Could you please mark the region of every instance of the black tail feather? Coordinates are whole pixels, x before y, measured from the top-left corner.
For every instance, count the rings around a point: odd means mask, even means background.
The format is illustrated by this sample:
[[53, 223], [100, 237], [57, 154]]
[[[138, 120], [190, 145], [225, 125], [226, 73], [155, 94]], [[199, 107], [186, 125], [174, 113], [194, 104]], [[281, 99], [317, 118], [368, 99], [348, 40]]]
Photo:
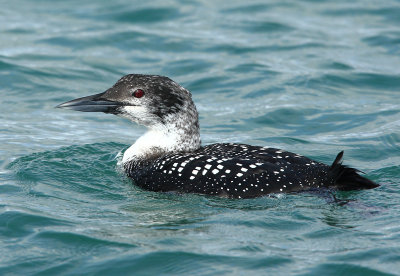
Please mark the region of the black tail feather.
[[337, 189], [345, 191], [353, 190], [370, 189], [378, 187], [380, 185], [364, 177], [359, 174], [359, 170], [342, 165], [343, 151], [341, 151], [337, 156], [332, 164], [330, 168], [330, 173], [335, 182], [335, 185]]

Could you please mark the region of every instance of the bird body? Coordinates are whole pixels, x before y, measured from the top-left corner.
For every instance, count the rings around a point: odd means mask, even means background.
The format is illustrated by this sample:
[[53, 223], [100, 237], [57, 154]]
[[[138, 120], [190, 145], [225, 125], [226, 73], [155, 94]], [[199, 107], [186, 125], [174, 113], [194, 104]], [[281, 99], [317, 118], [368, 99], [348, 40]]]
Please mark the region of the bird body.
[[375, 188], [380, 185], [359, 175], [357, 170], [341, 165], [343, 152], [339, 153], [331, 167], [297, 154], [274, 148], [254, 146], [242, 144], [224, 143], [201, 146], [198, 114], [189, 91], [167, 77], [150, 75], [129, 74], [123, 77], [112, 87], [103, 93], [77, 99], [62, 104], [57, 107], [87, 112], [104, 112], [120, 116], [147, 127], [148, 131], [142, 136], [124, 153], [123, 162], [126, 174], [140, 187], [147, 190], [164, 192], [168, 191], [214, 195], [233, 198], [252, 198], [272, 193], [304, 191], [321, 188], [335, 188], [340, 190], [365, 189]]
[[329, 186], [333, 184], [334, 180], [329, 174], [329, 166], [315, 162], [305, 157], [273, 148], [268, 148], [238, 144], [213, 144], [200, 148], [193, 152], [166, 155], [151, 161], [130, 161], [125, 164], [125, 169], [129, 177], [135, 179], [137, 184], [144, 189], [156, 191], [173, 191], [206, 194], [240, 198], [256, 197], [263, 194], [282, 192], [291, 192]]

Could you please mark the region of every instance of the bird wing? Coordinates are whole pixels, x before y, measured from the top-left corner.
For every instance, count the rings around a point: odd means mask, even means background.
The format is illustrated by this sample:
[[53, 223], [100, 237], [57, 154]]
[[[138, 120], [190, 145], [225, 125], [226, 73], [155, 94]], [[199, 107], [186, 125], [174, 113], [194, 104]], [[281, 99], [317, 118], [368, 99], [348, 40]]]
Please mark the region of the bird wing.
[[197, 151], [189, 153], [171, 154], [158, 159], [149, 166], [144, 166], [132, 176], [137, 184], [144, 188], [156, 191], [167, 191], [190, 192], [206, 194], [226, 195], [230, 197], [254, 197], [264, 194], [279, 192], [287, 192], [303, 190], [316, 185], [329, 167], [296, 154], [272, 148], [267, 148], [237, 144], [215, 144], [201, 148]]

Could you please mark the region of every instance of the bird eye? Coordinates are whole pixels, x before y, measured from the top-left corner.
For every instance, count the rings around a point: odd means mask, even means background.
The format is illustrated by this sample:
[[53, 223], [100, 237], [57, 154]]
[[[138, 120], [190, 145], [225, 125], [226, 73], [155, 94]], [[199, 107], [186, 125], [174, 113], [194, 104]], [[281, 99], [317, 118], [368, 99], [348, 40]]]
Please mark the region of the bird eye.
[[144, 96], [144, 91], [142, 89], [138, 89], [134, 91], [132, 95], [137, 98], [140, 98]]

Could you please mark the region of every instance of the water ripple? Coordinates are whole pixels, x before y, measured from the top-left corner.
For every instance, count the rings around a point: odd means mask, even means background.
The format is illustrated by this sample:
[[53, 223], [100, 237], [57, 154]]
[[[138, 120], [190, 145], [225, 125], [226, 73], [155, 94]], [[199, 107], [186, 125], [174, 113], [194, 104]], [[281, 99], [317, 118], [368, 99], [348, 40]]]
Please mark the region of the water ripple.
[[[399, 260], [400, 129], [398, 93], [400, 89], [399, 26], [400, 7], [397, 0], [377, 1], [265, 1], [257, 0], [252, 3], [190, 0], [177, 2], [82, 1], [54, 2], [42, 1], [3, 1], [0, 19], [3, 35], [0, 39], [0, 157], [0, 275], [61, 274], [177, 274], [204, 275], [225, 274], [328, 275], [392, 275], [397, 273]], [[203, 142], [241, 142], [281, 148], [300, 153], [326, 163], [332, 162], [337, 152], [345, 149], [345, 163], [366, 172], [368, 177], [380, 183], [381, 187], [372, 191], [338, 192], [333, 195], [325, 193], [277, 195], [249, 200], [232, 200], [196, 195], [161, 194], [141, 190], [126, 178], [118, 162], [122, 152], [142, 134], [144, 130], [112, 115], [65, 112], [53, 107], [70, 99], [104, 91], [121, 76], [128, 73], [145, 73], [167, 75], [190, 89], [199, 111]]]

